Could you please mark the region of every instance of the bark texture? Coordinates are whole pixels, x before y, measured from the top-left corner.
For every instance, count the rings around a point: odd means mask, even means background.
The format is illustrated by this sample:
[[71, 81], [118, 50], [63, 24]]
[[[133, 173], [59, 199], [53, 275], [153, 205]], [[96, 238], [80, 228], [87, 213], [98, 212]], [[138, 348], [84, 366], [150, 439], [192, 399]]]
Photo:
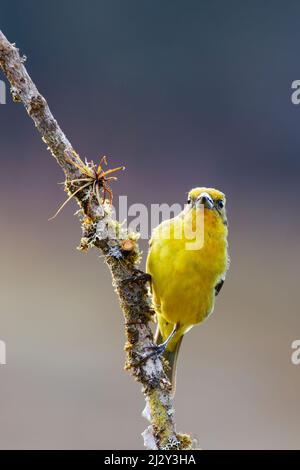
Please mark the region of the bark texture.
[[10, 84], [12, 97], [15, 102], [22, 102], [46, 145], [64, 172], [65, 176], [65, 188], [69, 196], [77, 192], [75, 197], [80, 207], [79, 211], [82, 227], [82, 237], [79, 248], [83, 251], [93, 246], [101, 251], [111, 272], [113, 285], [119, 298], [125, 321], [126, 347], [126, 367], [141, 385], [146, 401], [144, 416], [150, 421], [150, 425], [143, 434], [145, 446], [150, 449], [190, 449], [192, 445], [190, 436], [176, 433], [173, 403], [170, 392], [171, 388], [165, 373], [162, 361], [156, 356], [149, 357], [149, 352], [154, 345], [153, 337], [150, 325], [153, 313], [150, 294], [148, 286], [149, 276], [138, 269], [140, 254], [136, 235], [128, 232], [111, 217], [110, 205], [106, 201], [101, 204], [89, 186], [81, 190], [83, 183], [74, 180], [86, 178], [81, 160], [53, 116], [45, 99], [39, 92], [24, 66], [25, 57], [21, 57], [15, 45], [10, 43], [0, 30], [0, 65]]

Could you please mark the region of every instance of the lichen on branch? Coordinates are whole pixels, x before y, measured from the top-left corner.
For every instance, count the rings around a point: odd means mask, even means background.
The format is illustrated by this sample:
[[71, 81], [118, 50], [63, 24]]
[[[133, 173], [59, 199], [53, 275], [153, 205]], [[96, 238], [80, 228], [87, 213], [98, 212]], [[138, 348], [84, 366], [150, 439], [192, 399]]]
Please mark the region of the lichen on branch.
[[[136, 234], [128, 233], [112, 216], [109, 203], [105, 198], [101, 201], [95, 185], [77, 181], [87, 179], [86, 168], [78, 155], [54, 118], [45, 99], [40, 93], [25, 68], [25, 57], [21, 57], [15, 45], [10, 43], [0, 30], [0, 65], [10, 84], [12, 97], [15, 102], [22, 102], [48, 148], [65, 173], [65, 188], [68, 194], [76, 199], [80, 207], [79, 211], [82, 227], [82, 236], [79, 248], [83, 251], [92, 246], [100, 250], [112, 275], [112, 282], [119, 299], [125, 322], [126, 346], [126, 367], [142, 386], [146, 401], [144, 416], [150, 421], [150, 425], [143, 434], [145, 446], [151, 449], [190, 449], [192, 444], [189, 436], [178, 434], [175, 427], [173, 401], [171, 395], [171, 387], [164, 371], [164, 365], [158, 356], [148, 354], [155, 344], [150, 326], [153, 314], [149, 285], [149, 276], [137, 267], [141, 257]], [[99, 190], [102, 184], [99, 179]], [[90, 168], [92, 164], [85, 164]]]

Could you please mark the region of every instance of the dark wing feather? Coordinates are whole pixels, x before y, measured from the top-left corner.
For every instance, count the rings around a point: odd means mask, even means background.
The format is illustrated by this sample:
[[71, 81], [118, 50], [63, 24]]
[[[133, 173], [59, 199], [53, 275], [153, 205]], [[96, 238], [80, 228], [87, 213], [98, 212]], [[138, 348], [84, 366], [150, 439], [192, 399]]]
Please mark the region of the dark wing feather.
[[222, 288], [225, 281], [224, 279], [221, 279], [215, 287], [215, 295], [216, 297], [219, 293], [221, 289]]

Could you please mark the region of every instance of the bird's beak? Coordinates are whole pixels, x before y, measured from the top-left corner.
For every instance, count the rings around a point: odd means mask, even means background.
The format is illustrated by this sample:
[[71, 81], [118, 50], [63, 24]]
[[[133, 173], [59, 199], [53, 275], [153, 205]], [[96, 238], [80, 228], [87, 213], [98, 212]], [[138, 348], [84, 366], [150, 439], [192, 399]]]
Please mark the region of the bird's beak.
[[199, 208], [200, 205], [204, 205], [205, 208], [209, 209], [213, 209], [214, 207], [214, 202], [210, 195], [206, 192], [204, 192], [200, 194], [196, 200], [196, 208]]

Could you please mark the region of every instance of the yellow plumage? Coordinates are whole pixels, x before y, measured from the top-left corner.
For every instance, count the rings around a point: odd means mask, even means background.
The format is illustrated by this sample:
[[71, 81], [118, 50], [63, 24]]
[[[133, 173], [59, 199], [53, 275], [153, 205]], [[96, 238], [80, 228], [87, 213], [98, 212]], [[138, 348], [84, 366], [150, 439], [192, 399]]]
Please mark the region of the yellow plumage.
[[151, 240], [146, 269], [151, 276], [151, 285], [155, 310], [157, 315], [158, 327], [157, 341], [166, 341], [172, 332], [174, 325], [177, 325], [176, 333], [166, 347], [165, 356], [169, 361], [171, 369], [170, 377], [174, 383], [176, 360], [181, 340], [183, 335], [196, 324], [201, 322], [212, 312], [214, 307], [215, 297], [223, 283], [228, 265], [227, 244], [227, 223], [225, 207], [225, 195], [218, 190], [210, 188], [195, 188], [189, 192], [189, 205], [175, 218], [165, 221], [154, 230]]

